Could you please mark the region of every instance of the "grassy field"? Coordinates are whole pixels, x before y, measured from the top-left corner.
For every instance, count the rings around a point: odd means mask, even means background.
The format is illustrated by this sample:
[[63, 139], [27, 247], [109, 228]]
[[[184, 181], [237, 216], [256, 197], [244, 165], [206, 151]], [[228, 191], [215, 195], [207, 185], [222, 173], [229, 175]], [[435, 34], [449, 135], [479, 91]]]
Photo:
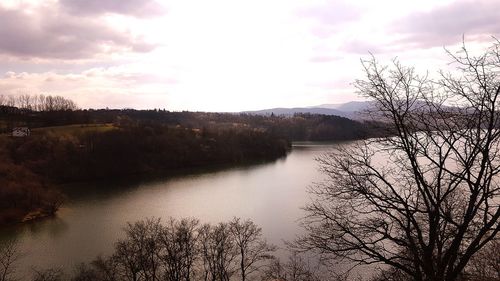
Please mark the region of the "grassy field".
[[[106, 124], [78, 124], [62, 126], [46, 127], [37, 128], [31, 129], [31, 135], [34, 136], [48, 134], [72, 135], [80, 133], [95, 132], [101, 132], [113, 130], [118, 129], [113, 124], [110, 123]], [[10, 133], [0, 134], [0, 139], [5, 138], [10, 136]]]
[[38, 135], [50, 133], [57, 134], [68, 134], [68, 135], [80, 133], [95, 132], [100, 132], [113, 130], [118, 129], [113, 124], [109, 123], [110, 124], [78, 124], [62, 126], [47, 127], [35, 128], [31, 130], [31, 135]]

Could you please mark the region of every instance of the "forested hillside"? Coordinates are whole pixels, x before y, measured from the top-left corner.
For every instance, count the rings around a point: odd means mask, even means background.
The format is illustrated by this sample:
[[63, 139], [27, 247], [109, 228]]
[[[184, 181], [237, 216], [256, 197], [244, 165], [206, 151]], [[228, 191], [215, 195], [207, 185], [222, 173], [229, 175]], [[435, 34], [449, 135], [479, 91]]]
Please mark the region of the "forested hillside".
[[[292, 141], [332, 141], [361, 139], [381, 135], [375, 123], [363, 123], [336, 116], [297, 114], [293, 116], [260, 116], [245, 114], [193, 112], [171, 112], [164, 110], [103, 109], [97, 110], [79, 110], [72, 101], [60, 97], [42, 96], [20, 96], [16, 100], [4, 98], [0, 110], [0, 155], [2, 159], [0, 166], [0, 223], [19, 221], [30, 212], [35, 216], [54, 214], [62, 201], [63, 196], [53, 188], [54, 184], [129, 176], [158, 175], [167, 175], [172, 171], [189, 168], [228, 165], [237, 165], [251, 162], [272, 160], [286, 155]], [[32, 131], [28, 137], [11, 137], [10, 133], [14, 127], [27, 127]]]
[[360, 122], [337, 116], [333, 116], [309, 114], [296, 114], [292, 116], [263, 116], [247, 114], [230, 113], [182, 112], [171, 112], [164, 110], [135, 110], [131, 109], [115, 110], [110, 109], [88, 110], [33, 111], [12, 107], [0, 106], [0, 132], [8, 133], [11, 128], [18, 126], [26, 126], [31, 128], [80, 124], [86, 125], [111, 123], [121, 126], [125, 126], [139, 122], [146, 126], [150, 124], [174, 127], [179, 126], [192, 129], [226, 130], [231, 129], [248, 129], [266, 131], [278, 136], [287, 138], [292, 141], [319, 141], [350, 140], [378, 136], [384, 133], [380, 131], [381, 124], [372, 122]]

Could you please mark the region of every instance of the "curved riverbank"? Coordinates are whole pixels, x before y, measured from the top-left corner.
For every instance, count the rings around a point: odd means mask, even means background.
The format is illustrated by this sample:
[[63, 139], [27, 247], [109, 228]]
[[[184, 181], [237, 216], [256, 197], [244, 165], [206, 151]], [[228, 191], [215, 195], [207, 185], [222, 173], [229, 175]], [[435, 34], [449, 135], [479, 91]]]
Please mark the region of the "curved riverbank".
[[288, 155], [277, 160], [237, 166], [231, 165], [226, 168], [200, 168], [193, 171], [185, 170], [169, 177], [149, 179], [143, 178], [119, 178], [112, 180], [63, 185], [61, 189], [67, 196], [67, 200], [56, 216], [33, 223], [21, 224], [9, 227], [0, 231], [0, 239], [15, 238], [19, 241], [20, 250], [28, 254], [19, 261], [19, 273], [31, 274], [31, 268], [42, 269], [57, 266], [70, 272], [78, 263], [90, 261], [100, 254], [105, 255], [112, 253], [114, 242], [123, 237], [123, 228], [127, 223], [151, 217], [161, 218], [165, 221], [172, 217], [176, 218], [195, 217], [202, 223], [215, 223], [230, 220], [235, 216], [244, 219], [251, 219], [263, 229], [265, 238], [271, 243], [282, 246], [283, 239], [292, 240], [301, 230], [296, 221], [304, 214], [300, 208], [306, 204], [308, 196], [305, 188], [312, 182], [321, 180], [321, 174], [317, 171], [314, 158], [336, 144], [294, 147]]
[[[41, 131], [28, 138], [3, 138], [0, 143], [0, 155], [6, 160], [0, 164], [0, 174], [6, 174], [0, 181], [0, 225], [25, 221], [28, 214], [38, 211], [39, 214], [54, 213], [61, 204], [63, 195], [53, 187], [57, 184], [76, 182], [89, 182], [124, 177], [163, 176], [187, 169], [210, 167], [219, 167], [241, 165], [247, 163], [275, 160], [286, 155], [290, 148], [290, 143], [285, 139], [274, 136], [266, 132], [250, 129], [226, 130], [197, 130], [179, 127], [174, 128], [158, 125], [154, 126], [137, 125], [117, 127], [112, 129], [75, 131], [74, 126], [70, 133], [60, 130], [55, 133], [50, 130], [45, 132]], [[32, 219], [46, 215], [32, 215]]]

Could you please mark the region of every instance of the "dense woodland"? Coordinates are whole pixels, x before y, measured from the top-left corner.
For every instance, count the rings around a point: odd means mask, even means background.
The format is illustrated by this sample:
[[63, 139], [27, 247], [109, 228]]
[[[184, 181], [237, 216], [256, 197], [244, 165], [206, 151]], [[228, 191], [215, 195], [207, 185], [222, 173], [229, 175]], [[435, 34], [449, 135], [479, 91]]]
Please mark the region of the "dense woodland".
[[[62, 202], [63, 195], [51, 187], [56, 184], [127, 176], [156, 175], [166, 175], [175, 170], [199, 167], [232, 165], [272, 160], [286, 155], [292, 141], [332, 141], [361, 139], [379, 134], [374, 124], [363, 123], [336, 116], [298, 114], [292, 117], [278, 116], [257, 116], [246, 114], [191, 112], [171, 112], [164, 110], [103, 109], [97, 110], [81, 110], [71, 101], [61, 97], [21, 95], [15, 98], [0, 96], [0, 153], [2, 160], [0, 167], [0, 224], [19, 221], [30, 212], [36, 217], [54, 213]], [[18, 138], [9, 136], [13, 127], [27, 127], [31, 129], [31, 136]]]

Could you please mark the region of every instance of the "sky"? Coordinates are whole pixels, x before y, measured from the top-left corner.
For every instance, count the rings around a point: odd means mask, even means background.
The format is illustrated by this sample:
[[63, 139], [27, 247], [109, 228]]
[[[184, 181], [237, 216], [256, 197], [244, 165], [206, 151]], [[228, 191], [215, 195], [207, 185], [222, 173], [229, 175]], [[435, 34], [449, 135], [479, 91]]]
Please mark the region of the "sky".
[[446, 68], [450, 60], [444, 49], [455, 50], [461, 46], [463, 37], [469, 49], [480, 51], [500, 35], [500, 1], [440, 0], [424, 0], [416, 1], [394, 0], [325, 1], [317, 0], [44, 0], [38, 1], [0, 0], [0, 95], [34, 94], [57, 95], [72, 99], [82, 108], [125, 108], [231, 112], [278, 107], [300, 107], [360, 100], [352, 83], [364, 77], [360, 60], [374, 55], [381, 63], [389, 63], [395, 57], [404, 65], [413, 66], [422, 72]]

